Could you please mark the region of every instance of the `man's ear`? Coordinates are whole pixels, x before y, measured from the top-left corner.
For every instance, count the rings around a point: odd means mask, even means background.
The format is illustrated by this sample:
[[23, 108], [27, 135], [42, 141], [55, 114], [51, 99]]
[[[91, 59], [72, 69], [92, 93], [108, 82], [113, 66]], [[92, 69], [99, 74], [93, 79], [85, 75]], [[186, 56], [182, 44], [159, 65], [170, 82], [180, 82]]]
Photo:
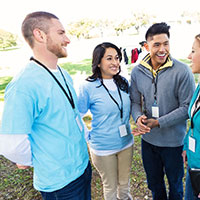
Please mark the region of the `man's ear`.
[[144, 45], [145, 49], [149, 52], [149, 47], [148, 43], [145, 43]]
[[33, 35], [36, 41], [41, 42], [47, 41], [46, 40], [46, 34], [41, 30], [37, 28], [33, 30]]

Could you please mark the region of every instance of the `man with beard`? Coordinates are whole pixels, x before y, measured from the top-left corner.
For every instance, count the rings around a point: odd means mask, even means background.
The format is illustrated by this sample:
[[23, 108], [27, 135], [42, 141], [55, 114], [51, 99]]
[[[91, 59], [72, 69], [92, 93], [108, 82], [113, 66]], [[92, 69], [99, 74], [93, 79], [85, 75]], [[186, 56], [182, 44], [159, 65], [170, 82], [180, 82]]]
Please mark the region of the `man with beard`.
[[[137, 124], [137, 131], [134, 135], [142, 134], [142, 156], [144, 168], [147, 176], [148, 187], [152, 191], [153, 199], [156, 200], [182, 200], [183, 196], [183, 185], [182, 180], [184, 173], [182, 153], [183, 142], [186, 131], [186, 123], [188, 106], [195, 88], [194, 79], [191, 71], [188, 66], [171, 57], [170, 52], [169, 37], [170, 39], [169, 26], [165, 23], [156, 23], [149, 28], [146, 33], [147, 48], [149, 52], [137, 66], [132, 70], [131, 77], [131, 89], [132, 115]], [[165, 173], [167, 177], [169, 185], [169, 194], [167, 195], [164, 179]]]
[[78, 200], [91, 200], [91, 190], [90, 186], [91, 180], [91, 169], [86, 142], [84, 138], [84, 129], [77, 107], [77, 98], [73, 86], [72, 80], [68, 73], [62, 69], [57, 64], [58, 58], [67, 57], [67, 53], [66, 48], [70, 41], [66, 35], [63, 26], [55, 15], [45, 12], [35, 12], [27, 15], [22, 24], [22, 34], [32, 49], [34, 57], [32, 57], [26, 67], [8, 85], [5, 92], [5, 103], [0, 131], [0, 153], [13, 162], [15, 162], [20, 169], [25, 169], [30, 166], [34, 166], [34, 187], [40, 191], [44, 200], [59, 200], [63, 199]]

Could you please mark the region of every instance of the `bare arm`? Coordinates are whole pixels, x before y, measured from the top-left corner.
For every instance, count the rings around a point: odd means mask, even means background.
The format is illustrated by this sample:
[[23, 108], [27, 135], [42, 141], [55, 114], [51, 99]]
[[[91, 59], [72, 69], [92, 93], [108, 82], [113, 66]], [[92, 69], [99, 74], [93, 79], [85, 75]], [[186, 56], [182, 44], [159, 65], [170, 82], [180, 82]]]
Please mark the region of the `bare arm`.
[[187, 157], [185, 149], [182, 153], [183, 160], [186, 167], [187, 167]]

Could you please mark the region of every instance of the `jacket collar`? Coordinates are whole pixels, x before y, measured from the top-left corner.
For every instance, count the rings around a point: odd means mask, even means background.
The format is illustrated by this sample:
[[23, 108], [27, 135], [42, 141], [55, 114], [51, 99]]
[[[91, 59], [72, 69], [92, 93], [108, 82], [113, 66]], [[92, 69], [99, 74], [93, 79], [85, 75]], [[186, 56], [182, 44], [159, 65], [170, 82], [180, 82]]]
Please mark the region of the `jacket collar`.
[[157, 73], [163, 69], [170, 67], [174, 66], [173, 65], [173, 61], [169, 55], [167, 59], [167, 60], [159, 69], [155, 70], [154, 70], [151, 65], [151, 62], [150, 57], [151, 59], [149, 52], [143, 59], [140, 63], [141, 65], [148, 69], [152, 73], [154, 77], [156, 77]]

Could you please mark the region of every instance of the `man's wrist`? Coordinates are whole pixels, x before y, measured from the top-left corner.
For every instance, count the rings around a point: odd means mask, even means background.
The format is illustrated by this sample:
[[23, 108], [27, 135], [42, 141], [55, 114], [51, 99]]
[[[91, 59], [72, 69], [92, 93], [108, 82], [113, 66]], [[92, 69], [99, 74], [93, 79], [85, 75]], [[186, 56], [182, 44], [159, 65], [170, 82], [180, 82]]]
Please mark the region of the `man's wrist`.
[[160, 125], [158, 120], [156, 120], [156, 125], [159, 129], [160, 127]]

